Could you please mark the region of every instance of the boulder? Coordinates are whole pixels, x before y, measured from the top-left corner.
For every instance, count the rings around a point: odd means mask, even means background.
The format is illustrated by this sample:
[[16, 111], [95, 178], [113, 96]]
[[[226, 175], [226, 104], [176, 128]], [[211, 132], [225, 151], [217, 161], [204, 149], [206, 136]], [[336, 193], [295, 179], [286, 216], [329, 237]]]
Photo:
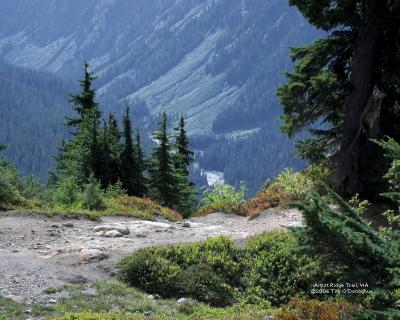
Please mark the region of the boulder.
[[103, 236], [106, 237], [110, 238], [114, 238], [123, 237], [123, 234], [120, 232], [116, 230], [112, 230], [105, 232]]
[[117, 231], [123, 235], [128, 235], [130, 232], [129, 228], [125, 225], [121, 224], [102, 224], [104, 225], [100, 225], [93, 228], [93, 230], [95, 233], [112, 231], [112, 230], [116, 230]]
[[80, 258], [85, 261], [103, 260], [104, 259], [108, 258], [108, 255], [102, 251], [98, 249], [87, 249], [85, 248], [80, 251]]

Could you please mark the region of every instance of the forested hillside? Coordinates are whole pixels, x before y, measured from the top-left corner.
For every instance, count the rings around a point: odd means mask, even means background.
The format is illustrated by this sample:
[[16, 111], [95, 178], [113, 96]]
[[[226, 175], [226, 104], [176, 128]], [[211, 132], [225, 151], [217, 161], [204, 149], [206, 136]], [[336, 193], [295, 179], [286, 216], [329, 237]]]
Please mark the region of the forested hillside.
[[33, 173], [43, 178], [47, 177], [48, 171], [54, 164], [52, 156], [56, 154], [58, 145], [67, 133], [64, 123], [69, 109], [67, 93], [71, 88], [57, 76], [47, 73], [35, 71], [13, 66], [7, 63], [0, 62], [0, 141], [7, 146], [3, 154], [14, 162], [24, 175]]
[[[282, 81], [282, 71], [291, 69], [288, 47], [311, 42], [318, 36], [318, 32], [311, 28], [298, 11], [284, 1], [270, 0], [212, 0], [165, 1], [145, 0], [82, 1], [72, 0], [61, 4], [53, 0], [38, 1], [16, 0], [6, 0], [0, 9], [0, 18], [4, 26], [0, 29], [0, 57], [12, 64], [54, 73], [64, 79], [78, 79], [83, 62], [87, 61], [99, 79], [94, 83], [105, 112], [114, 111], [120, 118], [125, 101], [141, 106], [140, 116], [145, 119], [133, 119], [137, 124], [140, 120], [149, 131], [164, 110], [173, 115], [186, 114], [189, 135], [214, 140], [214, 135], [236, 136], [244, 131], [256, 132], [262, 127], [269, 132], [263, 144], [272, 146], [280, 141], [279, 147], [285, 149], [279, 156], [270, 155], [267, 161], [259, 155], [254, 158], [254, 167], [264, 168], [257, 181], [248, 175], [245, 161], [232, 161], [232, 157], [219, 157], [224, 164], [226, 180], [233, 182], [243, 178], [254, 190], [260, 186], [260, 181], [275, 174], [277, 165], [281, 169], [293, 163], [291, 143], [279, 133], [277, 120], [282, 112], [275, 95], [276, 89]], [[233, 153], [241, 152], [239, 148], [226, 141]], [[253, 137], [248, 145], [255, 145], [258, 137]], [[209, 170], [218, 170], [209, 162]]]

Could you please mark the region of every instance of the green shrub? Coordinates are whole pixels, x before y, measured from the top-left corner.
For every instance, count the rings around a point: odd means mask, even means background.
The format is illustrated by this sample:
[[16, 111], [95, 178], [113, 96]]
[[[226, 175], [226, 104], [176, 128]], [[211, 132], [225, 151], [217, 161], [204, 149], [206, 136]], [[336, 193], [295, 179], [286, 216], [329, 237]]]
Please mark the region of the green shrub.
[[287, 301], [295, 294], [308, 291], [309, 287], [319, 270], [317, 264], [307, 257], [299, 253], [297, 240], [291, 234], [283, 232], [272, 232], [252, 238], [245, 249], [237, 248], [231, 239], [223, 237], [215, 238], [195, 244], [157, 248], [143, 249], [122, 259], [118, 266], [120, 277], [129, 284], [152, 293], [157, 293], [165, 297], [177, 297], [186, 296], [194, 298], [214, 306], [224, 306], [240, 301], [244, 303], [268, 305], [268, 301], [276, 305]]
[[142, 289], [147, 292], [161, 294], [166, 297], [175, 296], [179, 291], [178, 277], [181, 270], [177, 264], [167, 259], [162, 256], [162, 249], [142, 249], [122, 259], [118, 265], [119, 276], [122, 280], [131, 285]]
[[68, 206], [66, 207], [71, 206], [75, 204], [78, 200], [80, 194], [80, 190], [74, 177], [66, 177], [61, 180], [58, 185], [53, 194], [53, 202], [57, 205]]
[[217, 184], [211, 189], [204, 192], [205, 198], [204, 196], [203, 202], [204, 206], [199, 210], [198, 215], [206, 214], [214, 212], [221, 212], [229, 214], [238, 214], [243, 215], [244, 213], [242, 207], [246, 200], [247, 188], [244, 184], [242, 184], [239, 191], [236, 191], [235, 187], [227, 184]]
[[20, 177], [16, 169], [11, 165], [5, 161], [0, 159], [0, 204], [15, 204], [21, 201], [21, 196], [19, 191], [20, 187]]
[[247, 302], [263, 300], [267, 300], [274, 305], [278, 305], [282, 303], [286, 303], [291, 297], [300, 292], [309, 292], [310, 286], [315, 280], [319, 272], [317, 263], [312, 259], [306, 255], [300, 253], [298, 243], [295, 237], [289, 233], [285, 232], [270, 232], [250, 239], [241, 260], [243, 272], [242, 278], [243, 286], [246, 290], [245, 298]]
[[44, 197], [44, 188], [42, 184], [39, 179], [31, 175], [28, 176], [21, 179], [21, 195], [28, 199], [40, 199]]
[[101, 210], [104, 206], [103, 198], [104, 196], [100, 183], [95, 179], [93, 175], [92, 175], [89, 180], [87, 184], [85, 184], [84, 189], [82, 195], [82, 201], [85, 208], [91, 210]]
[[235, 290], [239, 282], [239, 264], [236, 257], [239, 252], [230, 239], [221, 237], [194, 244], [161, 248], [142, 249], [122, 259], [118, 266], [120, 278], [129, 284], [149, 292], [160, 294], [165, 297], [172, 297], [189, 296], [216, 306], [222, 306], [233, 303]]

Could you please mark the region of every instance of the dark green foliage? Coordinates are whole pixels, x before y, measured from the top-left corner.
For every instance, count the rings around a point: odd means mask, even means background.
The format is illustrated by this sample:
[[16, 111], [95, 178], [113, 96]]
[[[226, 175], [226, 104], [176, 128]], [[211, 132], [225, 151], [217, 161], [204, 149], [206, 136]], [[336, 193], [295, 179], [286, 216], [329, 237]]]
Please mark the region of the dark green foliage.
[[252, 238], [248, 243], [242, 261], [244, 272], [242, 276], [242, 280], [246, 289], [247, 301], [250, 303], [255, 303], [261, 300], [267, 300], [274, 305], [279, 305], [288, 301], [294, 296], [300, 292], [304, 292], [309, 293], [310, 288], [321, 272], [319, 268], [318, 262], [308, 256], [301, 253], [297, 242], [295, 238], [285, 233], [268, 233]]
[[19, 197], [20, 182], [20, 178], [19, 174], [14, 166], [0, 158], [0, 206], [8, 204], [13, 204], [18, 201]]
[[136, 161], [137, 154], [135, 153], [134, 146], [132, 138], [132, 126], [130, 118], [130, 110], [127, 106], [125, 115], [123, 119], [123, 134], [124, 140], [123, 149], [121, 153], [120, 162], [120, 166], [121, 170], [120, 177], [122, 184], [123, 188], [127, 191], [128, 195], [136, 195], [137, 193], [135, 186], [135, 182], [137, 178], [138, 169]]
[[[337, 265], [343, 265], [341, 278], [344, 282], [359, 283], [367, 283], [374, 293], [362, 298], [371, 309], [384, 311], [396, 308], [396, 302], [399, 298], [400, 268], [399, 262], [400, 250], [400, 239], [397, 231], [391, 231], [383, 233], [377, 232], [366, 222], [343, 200], [335, 193], [327, 189], [328, 196], [324, 198], [314, 195], [310, 204], [301, 206], [303, 211], [306, 224], [306, 237], [302, 239], [308, 239], [312, 249], [320, 254], [325, 254], [334, 259]], [[339, 208], [331, 208], [332, 203], [336, 204]]]
[[104, 195], [102, 191], [100, 183], [95, 179], [93, 175], [92, 175], [89, 179], [87, 184], [84, 187], [82, 195], [82, 201], [85, 208], [91, 210], [100, 210], [104, 207], [103, 198]]
[[307, 291], [319, 271], [316, 263], [306, 256], [299, 253], [297, 241], [294, 237], [287, 233], [275, 232], [254, 237], [245, 249], [241, 249], [235, 246], [232, 240], [223, 237], [211, 239], [196, 244], [175, 246], [164, 248], [154, 248], [142, 249], [122, 259], [118, 266], [119, 274], [121, 279], [132, 285], [150, 292], [160, 294], [166, 297], [174, 297], [189, 296], [213, 305], [224, 306], [240, 301], [246, 303], [267, 305], [268, 301], [276, 305], [287, 302], [292, 295]]
[[176, 209], [181, 212], [187, 217], [193, 212], [196, 202], [196, 191], [193, 183], [189, 179], [189, 167], [194, 160], [194, 154], [189, 147], [190, 143], [186, 132], [184, 116], [181, 114], [178, 127], [174, 128], [176, 133], [174, 149], [175, 147], [174, 160], [173, 158], [177, 183], [176, 189], [177, 195], [177, 202]]
[[184, 172], [187, 177], [189, 174], [188, 168], [194, 160], [194, 154], [189, 148], [189, 141], [186, 130], [185, 125], [185, 120], [183, 115], [181, 115], [178, 127], [174, 128], [176, 135], [175, 146], [176, 150], [175, 161], [175, 168], [180, 169]]
[[134, 151], [136, 167], [137, 168], [134, 183], [134, 188], [136, 191], [136, 196], [140, 197], [144, 197], [147, 193], [148, 192], [147, 187], [147, 179], [144, 173], [146, 170], [146, 166], [144, 158], [144, 153], [142, 147], [140, 133], [138, 130], [136, 134], [136, 139], [134, 147], [135, 147], [135, 153]]
[[156, 132], [153, 137], [157, 144], [153, 150], [151, 162], [149, 171], [151, 188], [155, 193], [155, 197], [163, 204], [169, 207], [174, 208], [176, 197], [175, 191], [176, 179], [174, 172], [174, 165], [171, 153], [172, 149], [169, 140], [167, 132], [167, 116], [164, 111], [162, 118], [159, 131]]
[[352, 0], [330, 1], [317, 1], [291, 0], [290, 4], [296, 6], [313, 25], [329, 32], [325, 37], [308, 46], [292, 49], [292, 58], [296, 63], [294, 71], [286, 74], [289, 81], [278, 90], [278, 95], [284, 107], [284, 119], [283, 131], [292, 136], [306, 128], [319, 128], [310, 130], [313, 137], [298, 143], [299, 152], [302, 157], [313, 162], [325, 160], [334, 160], [334, 177], [335, 187], [340, 191], [347, 194], [362, 193], [373, 198], [382, 184], [381, 177], [385, 164], [375, 145], [369, 142], [371, 138], [379, 138], [386, 134], [396, 139], [400, 138], [398, 127], [400, 116], [399, 108], [400, 96], [399, 92], [400, 78], [396, 72], [400, 68], [399, 42], [400, 37], [399, 28], [393, 28], [400, 17], [400, 7], [393, 1], [366, 1]]
[[101, 144], [99, 140], [100, 120], [101, 115], [98, 104], [95, 101], [95, 92], [92, 88], [92, 81], [96, 78], [88, 70], [88, 64], [84, 65], [84, 79], [80, 81], [81, 93], [77, 95], [71, 95], [71, 100], [74, 104], [74, 110], [76, 113], [77, 118], [68, 118], [67, 123], [73, 130], [72, 135], [72, 139], [65, 142], [60, 150], [60, 155], [56, 158], [57, 164], [56, 174], [58, 178], [63, 176], [68, 177], [73, 176], [79, 185], [85, 184], [93, 173], [97, 179], [101, 176], [102, 155]]

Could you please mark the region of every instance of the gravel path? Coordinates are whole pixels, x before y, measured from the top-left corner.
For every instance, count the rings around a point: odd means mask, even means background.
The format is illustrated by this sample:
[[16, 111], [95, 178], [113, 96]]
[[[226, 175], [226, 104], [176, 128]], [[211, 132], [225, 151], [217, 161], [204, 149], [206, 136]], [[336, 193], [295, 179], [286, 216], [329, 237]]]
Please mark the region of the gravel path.
[[[140, 248], [198, 241], [221, 235], [230, 236], [239, 243], [244, 241], [249, 237], [263, 232], [301, 224], [301, 214], [295, 209], [275, 209], [267, 210], [255, 219], [249, 220], [243, 217], [218, 213], [177, 223], [170, 222], [160, 219], [156, 222], [120, 217], [104, 217], [102, 222], [96, 222], [83, 219], [79, 220], [64, 220], [58, 217], [50, 218], [16, 212], [0, 213], [0, 294], [16, 301], [26, 301], [32, 303], [53, 303], [63, 295], [59, 293], [47, 294], [43, 292], [46, 288], [72, 284], [89, 283], [94, 281], [108, 278], [116, 263], [121, 256]], [[122, 229], [130, 233], [125, 236], [114, 230], [108, 236], [119, 236], [110, 238], [103, 235], [108, 229]], [[105, 224], [107, 230], [99, 232]]]

